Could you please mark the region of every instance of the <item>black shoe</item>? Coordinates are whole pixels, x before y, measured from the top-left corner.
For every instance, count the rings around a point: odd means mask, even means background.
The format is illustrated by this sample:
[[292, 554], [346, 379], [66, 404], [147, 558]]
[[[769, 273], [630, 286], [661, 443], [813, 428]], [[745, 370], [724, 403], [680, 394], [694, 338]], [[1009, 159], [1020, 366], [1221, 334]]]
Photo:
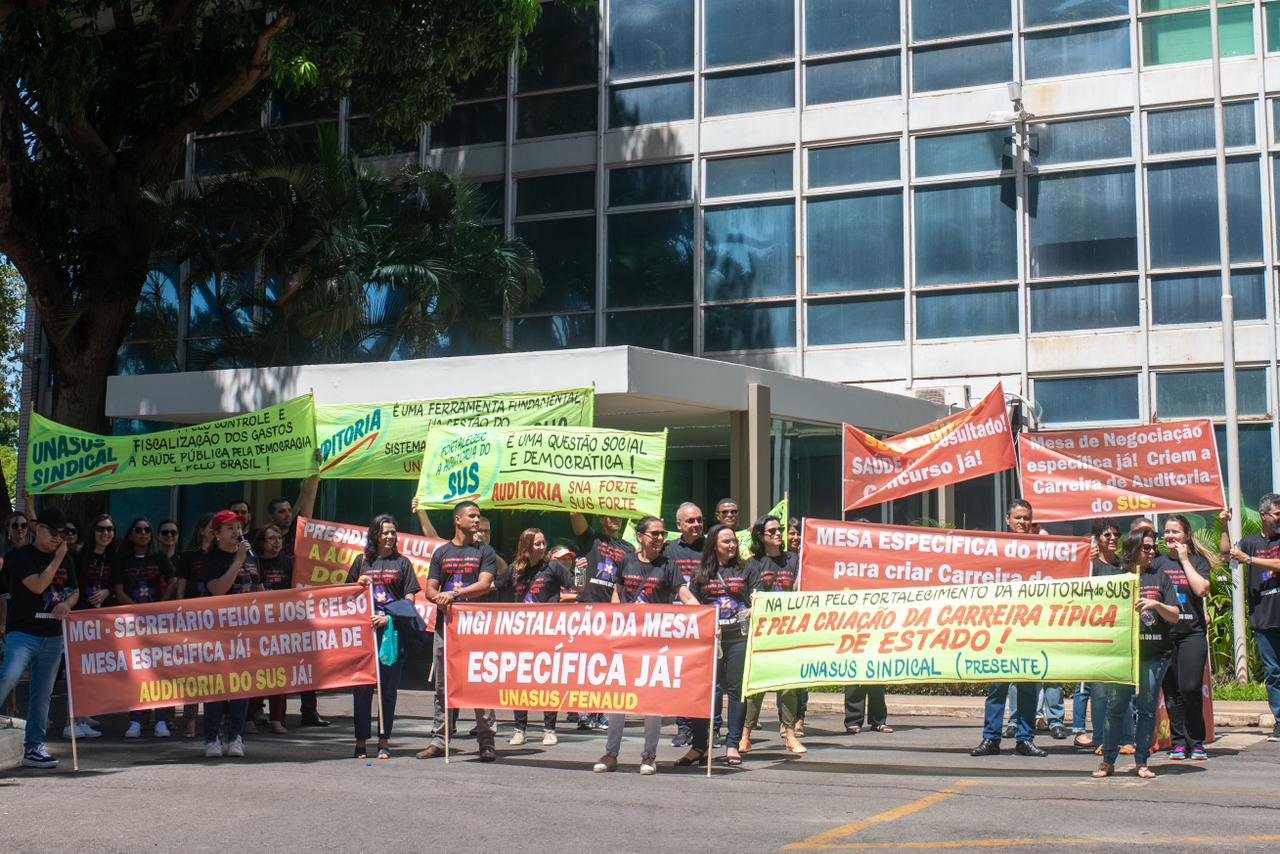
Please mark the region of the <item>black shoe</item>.
[[1014, 753], [1022, 756], [1039, 757], [1045, 757], [1049, 755], [1048, 752], [1038, 747], [1032, 741], [1022, 741], [1017, 743], [1014, 749]]
[[312, 712], [308, 713], [304, 713], [301, 718], [300, 727], [329, 727], [331, 722], [321, 717], [318, 713]]
[[1273, 728], [1272, 732], [1267, 738], [1267, 742], [1280, 742], [1280, 721], [1278, 721]]
[[1051, 736], [1056, 740], [1064, 740], [1067, 736], [1063, 726], [1059, 725], [1053, 725], [1050, 730]]
[[671, 742], [673, 747], [687, 747], [691, 742], [691, 731], [682, 729], [676, 733]]
[[984, 739], [979, 745], [970, 751], [970, 755], [974, 757], [990, 756], [999, 755], [1001, 751], [1000, 748], [1000, 742], [995, 740]]
[[472, 727], [468, 732], [468, 736], [474, 738], [478, 735], [479, 730], [478, 726], [476, 727]]
[[1013, 738], [1016, 734], [1017, 729], [1015, 724], [1011, 723], [1006, 725], [1003, 731], [1003, 736], [1007, 738]]
[[478, 757], [480, 762], [492, 762], [496, 760], [497, 756], [495, 748], [491, 745], [487, 745], [480, 748]]

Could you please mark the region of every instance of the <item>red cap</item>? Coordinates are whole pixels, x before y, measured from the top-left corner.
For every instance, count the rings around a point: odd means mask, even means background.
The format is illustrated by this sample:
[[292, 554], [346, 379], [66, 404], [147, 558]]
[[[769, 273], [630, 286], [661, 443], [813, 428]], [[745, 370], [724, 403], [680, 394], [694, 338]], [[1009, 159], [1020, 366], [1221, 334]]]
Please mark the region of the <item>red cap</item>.
[[550, 556], [553, 559], [557, 559], [564, 556], [576, 557], [576, 553], [571, 549], [563, 545], [559, 545], [552, 549]]
[[211, 524], [212, 530], [216, 532], [223, 526], [234, 523], [243, 523], [242, 517], [238, 514], [229, 510], [221, 510], [214, 514]]

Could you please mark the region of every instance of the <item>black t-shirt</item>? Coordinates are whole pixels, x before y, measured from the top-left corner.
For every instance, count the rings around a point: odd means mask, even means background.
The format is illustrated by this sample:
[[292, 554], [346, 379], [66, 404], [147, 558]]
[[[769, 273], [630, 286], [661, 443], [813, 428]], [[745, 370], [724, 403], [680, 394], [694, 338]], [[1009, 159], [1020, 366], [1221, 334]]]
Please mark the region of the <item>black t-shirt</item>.
[[[1171, 631], [1172, 625], [1160, 615], [1153, 612], [1140, 614], [1139, 637], [1139, 660], [1151, 660], [1165, 656], [1172, 648]], [[1153, 563], [1146, 572], [1141, 573], [1138, 579], [1140, 597], [1152, 599], [1180, 608], [1178, 593], [1169, 576], [1158, 568]]]
[[562, 590], [573, 588], [574, 580], [574, 573], [560, 562], [552, 560], [533, 577], [524, 596], [520, 601], [527, 603], [554, 603], [558, 602]]
[[674, 564], [662, 554], [651, 563], [644, 562], [637, 556], [630, 557], [622, 567], [620, 581], [617, 589], [621, 603], [648, 604], [671, 604], [680, 588], [686, 585], [683, 576]]
[[743, 638], [740, 612], [750, 608], [752, 592], [760, 587], [758, 573], [752, 565], [739, 563], [735, 566], [723, 567], [711, 576], [705, 584], [699, 585], [696, 577], [690, 582], [689, 589], [701, 604], [716, 606], [722, 642]]
[[787, 592], [793, 590], [798, 570], [798, 556], [792, 552], [782, 552], [777, 557], [765, 555], [750, 558], [748, 566], [754, 569], [759, 579], [758, 590], [769, 592]]
[[[477, 582], [483, 572], [497, 577], [497, 554], [488, 544], [473, 545], [469, 544], [460, 546], [450, 541], [438, 547], [431, 557], [428, 579], [436, 582], [441, 592], [460, 590]], [[438, 612], [437, 631], [444, 631], [444, 610]], [[491, 599], [487, 596], [481, 599]]]
[[67, 600], [79, 587], [73, 562], [64, 556], [49, 586], [39, 594], [31, 592], [24, 582], [28, 577], [42, 573], [53, 560], [54, 554], [41, 552], [33, 545], [26, 545], [12, 550], [4, 556], [4, 566], [10, 590], [10, 600], [8, 604], [7, 633], [19, 632], [40, 637], [56, 637], [62, 633], [62, 624], [52, 613], [56, 605]]
[[206, 552], [201, 549], [191, 549], [180, 554], [175, 577], [185, 580], [185, 598], [191, 598], [205, 594], [198, 592], [203, 584], [203, 565]]
[[[1266, 569], [1250, 564], [1248, 568], [1248, 599], [1250, 611], [1250, 624], [1256, 630], [1269, 630], [1280, 629], [1280, 571]], [[1246, 536], [1240, 541], [1239, 548], [1251, 557], [1275, 560], [1280, 558], [1280, 532], [1269, 539], [1257, 534]]]
[[[229, 570], [237, 555], [236, 551], [224, 551], [215, 544], [204, 554], [201, 569], [201, 579], [196, 596], [213, 596], [208, 587], [210, 582], [221, 577]], [[226, 594], [235, 594], [255, 591], [262, 582], [256, 557], [247, 554], [243, 564]]]
[[164, 554], [154, 554], [118, 556], [113, 563], [111, 581], [113, 586], [117, 584], [121, 585], [126, 595], [138, 604], [143, 604], [160, 601], [168, 585], [174, 576], [174, 570], [169, 560]]
[[380, 557], [365, 565], [364, 555], [357, 556], [348, 574], [347, 583], [356, 583], [361, 575], [367, 575], [371, 579], [375, 608], [379, 612], [385, 612], [386, 607], [392, 602], [410, 597], [421, 589], [411, 563], [407, 558], [399, 554], [395, 554], [388, 557]]
[[620, 539], [600, 536], [590, 529], [578, 537], [579, 553], [587, 552], [586, 581], [579, 593], [579, 601], [587, 603], [607, 603], [612, 601], [613, 589], [620, 576], [620, 572], [627, 559], [635, 554], [634, 546]]
[[521, 603], [534, 601], [527, 598], [529, 590], [536, 577], [548, 564], [544, 564], [527, 568], [521, 575], [517, 576], [515, 564], [509, 564], [507, 570], [499, 573], [495, 578], [494, 586], [495, 600], [500, 602]]
[[705, 540], [701, 536], [692, 545], [688, 544], [682, 539], [669, 542], [664, 549], [664, 556], [682, 575], [687, 584], [700, 565], [702, 552]]
[[1091, 566], [1091, 573], [1092, 577], [1106, 577], [1120, 574], [1123, 572], [1117, 555], [1116, 563], [1109, 563], [1099, 558], [1093, 560]]
[[88, 598], [101, 590], [109, 591], [107, 597], [99, 607], [109, 607], [116, 604], [112, 590], [113, 566], [114, 560], [109, 552], [97, 553], [91, 549], [85, 549], [80, 553], [76, 566], [77, 576], [80, 582], [81, 596], [77, 603], [76, 609], [92, 608]]
[[[1171, 634], [1178, 636], [1205, 633], [1207, 628], [1204, 612], [1203, 599], [1192, 592], [1181, 562], [1169, 555], [1161, 554], [1152, 564], [1167, 574], [1177, 592], [1178, 604], [1181, 614], [1181, 620], [1171, 628]], [[1189, 559], [1196, 571], [1205, 579], [1209, 579], [1211, 575], [1208, 563], [1201, 555], [1193, 554]]]
[[294, 562], [292, 556], [282, 552], [273, 558], [259, 557], [258, 561], [263, 585], [269, 591], [289, 589], [292, 587]]

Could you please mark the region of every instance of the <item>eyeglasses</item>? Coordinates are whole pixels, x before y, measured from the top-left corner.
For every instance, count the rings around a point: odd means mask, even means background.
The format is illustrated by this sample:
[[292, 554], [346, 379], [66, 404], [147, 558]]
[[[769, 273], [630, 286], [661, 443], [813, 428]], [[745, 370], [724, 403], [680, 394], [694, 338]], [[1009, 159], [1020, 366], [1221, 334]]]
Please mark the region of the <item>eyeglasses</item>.
[[134, 526], [131, 531], [136, 534], [151, 534], [151, 528], [146, 526]]
[[781, 535], [782, 531], [781, 528], [773, 527], [775, 528], [766, 528], [761, 532], [765, 535]]
[[56, 528], [51, 527], [42, 523], [37, 522], [37, 527], [43, 528], [49, 532], [49, 534], [56, 538], [63, 539], [66, 535], [66, 529], [62, 527]]
[[651, 537], [649, 538], [665, 537], [667, 532], [665, 530], [651, 531], [642, 532], [641, 536]]
[[105, 533], [109, 534], [114, 533], [115, 529], [113, 526], [101, 526], [95, 526], [94, 530], [97, 533]]
[[177, 536], [179, 533], [179, 531], [175, 529], [160, 529], [159, 533], [162, 536]]
[[699, 524], [703, 522], [703, 517], [699, 516], [699, 517], [686, 518], [686, 519], [682, 521], [686, 524]]
[[1156, 551], [1156, 546], [1154, 545], [1144, 544], [1140, 547], [1142, 551]]
[[12, 522], [9, 526], [10, 530], [24, 530], [28, 528], [28, 522]]
[[717, 512], [721, 515], [737, 515], [739, 511], [735, 508], [733, 509], [723, 509]]

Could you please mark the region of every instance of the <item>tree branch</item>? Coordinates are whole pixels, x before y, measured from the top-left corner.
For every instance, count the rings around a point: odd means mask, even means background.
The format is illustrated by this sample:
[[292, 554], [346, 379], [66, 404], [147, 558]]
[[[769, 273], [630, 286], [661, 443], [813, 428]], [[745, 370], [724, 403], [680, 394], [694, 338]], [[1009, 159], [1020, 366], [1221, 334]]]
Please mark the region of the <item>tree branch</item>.
[[58, 138], [58, 134], [52, 125], [46, 120], [35, 112], [21, 97], [14, 86], [10, 84], [3, 90], [3, 99], [7, 108], [17, 113], [23, 123], [29, 127], [43, 140], [46, 145], [53, 145]]
[[52, 317], [65, 303], [61, 271], [47, 256], [36, 239], [32, 238], [22, 227], [23, 216], [14, 209], [14, 183], [12, 153], [24, 148], [19, 122], [5, 109], [0, 109], [0, 250], [17, 268], [45, 318]]
[[162, 42], [168, 41], [180, 30], [188, 15], [193, 10], [193, 3], [189, 0], [178, 0], [162, 25], [160, 33]]

